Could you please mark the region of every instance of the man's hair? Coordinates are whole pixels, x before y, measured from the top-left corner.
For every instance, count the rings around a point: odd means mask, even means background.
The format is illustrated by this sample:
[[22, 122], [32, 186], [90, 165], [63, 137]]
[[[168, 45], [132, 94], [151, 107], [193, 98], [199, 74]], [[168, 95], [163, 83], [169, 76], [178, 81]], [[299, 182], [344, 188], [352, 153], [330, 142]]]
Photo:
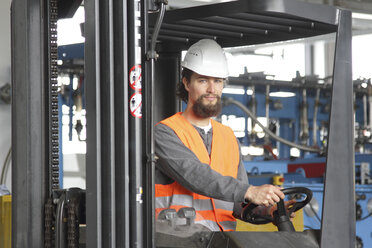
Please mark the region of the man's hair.
[[179, 98], [186, 103], [188, 102], [188, 91], [186, 90], [184, 85], [182, 81], [184, 77], [186, 79], [187, 83], [190, 83], [191, 77], [194, 72], [186, 68], [183, 68], [181, 74], [181, 81], [178, 86], [177, 93], [176, 93]]

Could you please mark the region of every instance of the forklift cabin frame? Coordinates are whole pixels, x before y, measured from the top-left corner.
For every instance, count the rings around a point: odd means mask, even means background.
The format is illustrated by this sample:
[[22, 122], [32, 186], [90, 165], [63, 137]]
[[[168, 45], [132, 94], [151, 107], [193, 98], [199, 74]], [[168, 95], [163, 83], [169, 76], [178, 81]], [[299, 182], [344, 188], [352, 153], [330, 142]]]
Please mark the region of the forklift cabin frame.
[[[109, 0], [86, 0], [85, 5], [85, 68], [87, 116], [87, 190], [86, 194], [87, 236], [87, 247], [155, 247], [153, 210], [154, 154], [152, 131], [153, 124], [177, 111], [179, 106], [174, 94], [179, 77], [181, 52], [201, 38], [213, 38], [224, 47], [250, 45], [297, 39], [336, 32], [336, 39], [331, 106], [322, 219], [321, 247], [354, 247], [355, 239], [353, 101], [351, 62], [351, 12], [333, 7], [286, 0], [244, 0], [169, 11], [165, 15], [157, 41], [157, 50], [160, 56], [155, 63], [154, 57], [148, 56], [150, 40], [158, 13], [148, 13], [165, 2], [146, 0], [123, 1]], [[51, 7], [43, 0], [13, 0], [12, 7], [12, 181], [13, 200], [12, 209], [12, 247], [43, 247], [44, 204], [52, 192], [50, 155], [52, 151], [50, 127], [50, 101], [49, 40], [46, 35], [49, 27], [47, 9]]]

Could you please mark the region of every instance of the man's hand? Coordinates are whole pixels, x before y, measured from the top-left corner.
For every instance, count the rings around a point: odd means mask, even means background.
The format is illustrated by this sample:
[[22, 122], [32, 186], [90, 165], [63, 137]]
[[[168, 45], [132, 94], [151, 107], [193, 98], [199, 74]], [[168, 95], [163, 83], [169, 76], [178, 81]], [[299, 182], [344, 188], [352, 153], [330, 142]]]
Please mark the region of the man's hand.
[[[284, 205], [287, 212], [288, 212], [288, 208], [293, 206], [297, 201], [294, 199], [290, 199], [292, 200], [284, 201]], [[274, 211], [278, 210], [277, 209], [277, 205], [275, 205], [273, 206], [268, 208], [268, 214], [272, 217], [274, 218]], [[294, 212], [293, 211], [289, 217], [292, 222], [295, 217], [296, 216]]]
[[[255, 207], [252, 211], [253, 214], [263, 216], [269, 216], [274, 219], [274, 213], [277, 209], [277, 204], [275, 204], [275, 205], [267, 207], [263, 206], [259, 206]], [[288, 208], [293, 206], [297, 201], [294, 199], [290, 199], [292, 200], [284, 201], [284, 205], [287, 212], [288, 212]], [[292, 222], [296, 215], [293, 211], [290, 216], [289, 217]]]
[[284, 199], [285, 196], [278, 186], [271, 185], [267, 184], [259, 186], [250, 186], [246, 192], [245, 197], [245, 199], [257, 205], [263, 205], [267, 207], [275, 205], [276, 203], [280, 201], [280, 199]]

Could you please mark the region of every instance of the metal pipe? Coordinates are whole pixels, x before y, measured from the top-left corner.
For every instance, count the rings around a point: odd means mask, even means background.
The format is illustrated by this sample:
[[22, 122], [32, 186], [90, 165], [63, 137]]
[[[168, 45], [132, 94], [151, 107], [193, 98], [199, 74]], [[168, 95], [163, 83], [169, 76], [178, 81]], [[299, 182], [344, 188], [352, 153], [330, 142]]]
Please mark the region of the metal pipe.
[[206, 21], [199, 20], [195, 20], [187, 19], [189, 20], [184, 20], [179, 22], [179, 23], [188, 25], [189, 26], [203, 27], [205, 28], [218, 30], [231, 32], [235, 32], [237, 34], [241, 34], [239, 33], [244, 32], [244, 34], [267, 35], [269, 31], [256, 28], [251, 28], [247, 27], [241, 28], [243, 27], [237, 27], [236, 25], [228, 24], [215, 23]]
[[164, 35], [159, 35], [158, 37], [163, 40], [168, 40], [178, 42], [185, 43], [185, 44], [189, 43], [190, 39], [188, 38], [183, 38], [175, 37]]
[[[307, 82], [305, 78], [305, 83], [297, 82], [295, 80], [291, 81], [276, 80], [260, 79], [248, 79], [242, 75], [242, 77], [229, 77], [228, 79], [229, 85], [254, 86], [252, 85], [259, 86], [264, 86], [268, 85], [277, 87], [297, 89], [315, 89], [319, 88], [323, 90], [330, 91], [331, 91], [332, 87], [332, 83], [326, 83], [329, 81], [328, 78], [321, 79], [317, 79], [318, 81], [322, 81], [326, 82], [322, 84], [317, 83]], [[367, 94], [368, 93], [368, 89], [360, 87], [354, 87], [354, 92]]]
[[302, 92], [301, 114], [300, 119], [300, 139], [302, 144], [306, 145], [309, 136], [308, 127], [309, 129], [308, 120], [308, 113], [307, 115], [308, 108], [307, 110], [308, 105], [307, 100], [307, 96], [306, 89], [303, 89]]
[[152, 59], [152, 60], [156, 59], [156, 53], [155, 48], [157, 39], [160, 29], [164, 16], [165, 10], [165, 6], [164, 2], [161, 2], [160, 5], [160, 11], [153, 31], [151, 41], [151, 45], [148, 56], [148, 59]]
[[[354, 112], [353, 110], [353, 118], [355, 124], [356, 118], [356, 113], [355, 109], [356, 99], [356, 93], [355, 90], [352, 94], [353, 108]], [[354, 134], [356, 131], [356, 134], [358, 130], [355, 129], [357, 128], [356, 125], [354, 125]]]
[[[267, 22], [271, 23], [275, 23], [277, 25], [282, 25], [295, 27], [299, 27], [309, 29], [313, 29], [314, 27], [314, 22], [305, 21], [299, 20], [282, 18], [278, 17], [263, 15], [256, 14], [252, 13], [238, 13], [234, 15], [234, 17], [245, 20], [250, 20], [262, 23], [267, 23]], [[316, 23], [317, 26], [323, 24], [319, 23]]]
[[220, 37], [233, 38], [239, 38], [239, 39], [243, 37], [243, 34], [240, 32], [236, 32], [223, 30], [217, 29], [215, 30], [210, 27], [202, 27], [190, 26], [192, 25], [186, 23], [182, 24], [170, 24], [164, 23], [162, 26], [163, 28], [186, 31], [195, 32], [206, 34], [216, 35]]
[[208, 21], [212, 21], [218, 23], [231, 25], [238, 26], [248, 27], [258, 29], [263, 29], [277, 31], [287, 32], [291, 32], [293, 26], [289, 25], [281, 25], [269, 23], [263, 23], [255, 21], [246, 21], [248, 20], [243, 21], [242, 19], [229, 17], [215, 16], [214, 16], [207, 18]]
[[[257, 103], [256, 96], [255, 86], [252, 86], [252, 94], [250, 104], [251, 110], [254, 116], [256, 116], [257, 107]], [[256, 142], [256, 133], [254, 129], [255, 123], [255, 122], [251, 117], [250, 119], [251, 125], [252, 131], [251, 129], [250, 140], [251, 144], [255, 144]]]
[[305, 151], [321, 153], [323, 151], [317, 148], [300, 145], [282, 138], [271, 132], [270, 130], [260, 123], [256, 116], [254, 116], [250, 110], [245, 106], [241, 103], [231, 98], [223, 98], [223, 102], [225, 105], [232, 104], [236, 105], [240, 108], [249, 116], [255, 121], [256, 121], [259, 126], [264, 130], [264, 132], [271, 136], [273, 138], [279, 141], [292, 147], [296, 147], [297, 148]]
[[[270, 124], [269, 115], [270, 99], [270, 85], [266, 85], [266, 89], [265, 102], [265, 111], [266, 123], [266, 127], [268, 128]], [[270, 143], [269, 135], [266, 133], [264, 140], [264, 142], [266, 145]]]
[[[197, 39], [204, 39], [202, 38], [209, 39], [216, 39], [216, 36], [203, 34], [201, 33], [194, 33], [181, 31], [169, 30], [162, 30], [161, 29], [160, 34], [165, 35], [161, 37], [167, 36], [170, 37], [181, 37]], [[151, 28], [150, 29], [151, 31]]]
[[368, 124], [367, 119], [367, 95], [363, 95], [363, 118], [364, 126], [365, 128]]
[[316, 91], [316, 96], [314, 101], [314, 105], [313, 122], [313, 145], [314, 147], [317, 146], [317, 116], [319, 105], [320, 91], [319, 87]]
[[129, 103], [130, 114], [128, 112], [128, 133], [130, 146], [128, 155], [129, 155], [129, 211], [130, 247], [144, 247], [143, 222], [143, 146], [142, 99], [142, 65], [143, 52], [142, 43], [143, 15], [145, 14], [141, 8], [143, 0], [135, 0], [133, 1], [127, 1], [127, 10], [128, 50], [128, 65], [129, 79], [128, 96], [130, 96]]
[[145, 110], [146, 116], [145, 121], [146, 133], [145, 148], [147, 156], [145, 176], [146, 180], [146, 192], [147, 192], [145, 200], [146, 201], [145, 208], [145, 233], [146, 240], [143, 240], [147, 247], [155, 247], [155, 221], [153, 213], [155, 212], [155, 196], [154, 198], [155, 190], [155, 156], [154, 133], [154, 109], [155, 103], [154, 98], [155, 76], [155, 61], [158, 56], [155, 49], [157, 39], [163, 19], [165, 12], [166, 2], [162, 1], [159, 6], [160, 10], [158, 16], [151, 39], [151, 44], [150, 49], [147, 53], [147, 59], [150, 60], [150, 83], [144, 85], [145, 89]]
[[56, 244], [57, 248], [64, 248], [65, 246], [65, 234], [64, 229], [63, 212], [66, 200], [66, 194], [67, 193], [63, 192], [58, 201], [56, 213], [57, 214], [56, 219]]

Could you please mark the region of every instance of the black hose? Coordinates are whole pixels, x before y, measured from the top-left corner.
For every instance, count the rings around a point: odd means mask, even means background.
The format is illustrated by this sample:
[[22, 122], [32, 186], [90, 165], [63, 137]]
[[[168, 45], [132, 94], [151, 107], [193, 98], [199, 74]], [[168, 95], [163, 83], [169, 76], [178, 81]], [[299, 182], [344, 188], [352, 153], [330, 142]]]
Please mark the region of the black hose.
[[266, 133], [270, 136], [278, 141], [283, 143], [289, 146], [298, 148], [299, 149], [310, 152], [322, 153], [322, 150], [318, 148], [301, 145], [295, 143], [282, 138], [271, 132], [268, 128], [261, 124], [257, 117], [253, 115], [249, 109], [241, 103], [231, 98], [224, 98], [223, 101], [225, 105], [232, 104], [236, 105], [240, 108], [258, 124], [264, 131]]
[[366, 219], [372, 216], [372, 212], [370, 213], [366, 216], [359, 219], [356, 221], [361, 221]]
[[11, 159], [11, 148], [10, 148], [7, 154], [3, 164], [0, 180], [0, 185], [3, 184], [5, 184], [6, 176], [10, 165]]
[[314, 214], [314, 215], [319, 222], [320, 224], [321, 222], [321, 220], [318, 214], [313, 207], [312, 203], [310, 201], [309, 204], [311, 210]]
[[160, 12], [157, 19], [156, 24], [155, 24], [153, 33], [152, 33], [150, 50], [149, 51], [147, 55], [148, 59], [156, 59], [157, 57], [157, 55], [155, 49], [157, 39], [160, 29], [164, 15], [165, 11], [165, 7], [166, 3], [162, 2], [160, 4]]

